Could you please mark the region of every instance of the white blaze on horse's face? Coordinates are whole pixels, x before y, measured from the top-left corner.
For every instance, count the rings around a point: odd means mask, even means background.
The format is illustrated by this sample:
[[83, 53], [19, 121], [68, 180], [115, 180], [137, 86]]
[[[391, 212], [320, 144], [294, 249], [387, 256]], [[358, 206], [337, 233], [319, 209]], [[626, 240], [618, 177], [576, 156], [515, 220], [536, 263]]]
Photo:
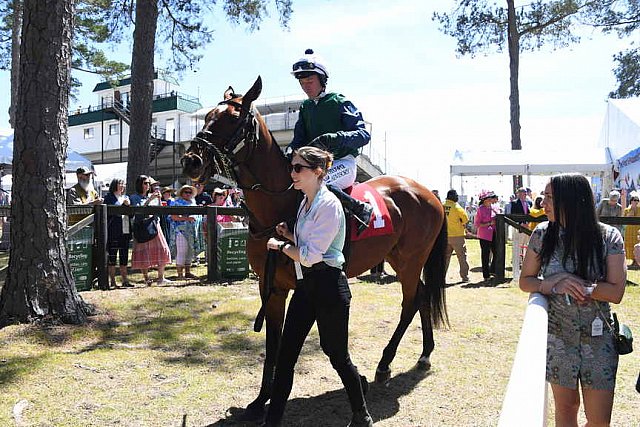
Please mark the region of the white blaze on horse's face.
[[230, 105], [226, 104], [220, 104], [210, 111], [205, 117], [205, 124], [204, 128], [209, 129], [222, 115], [224, 113], [228, 111], [231, 116], [236, 117], [240, 117], [240, 111], [238, 111]]

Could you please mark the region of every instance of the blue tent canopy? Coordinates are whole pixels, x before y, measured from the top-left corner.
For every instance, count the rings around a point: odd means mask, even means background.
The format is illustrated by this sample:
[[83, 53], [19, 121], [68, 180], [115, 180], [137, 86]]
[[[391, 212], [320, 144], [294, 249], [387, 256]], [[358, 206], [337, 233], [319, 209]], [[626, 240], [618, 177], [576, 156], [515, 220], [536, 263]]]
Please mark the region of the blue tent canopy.
[[[80, 154], [70, 149], [67, 149], [67, 157], [65, 161], [65, 170], [68, 172], [75, 172], [76, 169], [81, 166], [93, 168], [92, 162]], [[0, 137], [0, 164], [11, 165], [13, 161], [13, 144], [14, 136], [12, 133], [11, 135]]]

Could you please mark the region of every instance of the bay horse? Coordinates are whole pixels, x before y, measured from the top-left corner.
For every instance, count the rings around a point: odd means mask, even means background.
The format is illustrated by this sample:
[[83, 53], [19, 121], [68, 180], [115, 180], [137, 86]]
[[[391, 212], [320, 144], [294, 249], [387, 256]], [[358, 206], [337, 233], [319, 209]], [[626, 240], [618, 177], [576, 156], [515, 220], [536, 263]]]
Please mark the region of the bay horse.
[[[292, 188], [291, 166], [261, 117], [252, 104], [262, 92], [262, 81], [260, 76], [244, 96], [233, 93], [231, 86], [225, 93], [223, 102], [206, 114], [203, 128], [192, 141], [181, 161], [185, 175], [198, 182], [207, 182], [215, 173], [232, 179], [243, 192], [250, 222], [250, 237], [247, 244], [248, 260], [258, 276], [266, 323], [266, 354], [260, 391], [258, 397], [248, 405], [243, 415], [244, 420], [258, 419], [263, 416], [266, 403], [269, 399], [277, 354], [285, 316], [285, 303], [289, 291], [295, 288], [295, 276], [293, 262], [285, 255], [277, 255], [273, 290], [265, 289], [265, 264], [268, 254], [266, 243], [268, 238], [275, 235], [275, 225], [282, 221], [295, 218], [299, 201], [299, 193]], [[419, 310], [422, 326], [423, 348], [417, 364], [420, 369], [428, 370], [431, 366], [429, 357], [434, 348], [433, 328], [448, 324], [445, 297], [445, 251], [447, 243], [446, 221], [442, 204], [427, 188], [410, 179], [396, 176], [378, 176], [366, 182], [381, 194], [388, 208], [393, 224], [393, 233], [351, 242], [346, 272], [348, 277], [356, 276], [385, 260], [389, 262], [402, 285], [402, 307], [399, 322], [388, 344], [383, 351], [376, 372], [376, 382], [383, 382], [390, 378], [390, 365], [396, 354], [399, 343], [415, 315]]]

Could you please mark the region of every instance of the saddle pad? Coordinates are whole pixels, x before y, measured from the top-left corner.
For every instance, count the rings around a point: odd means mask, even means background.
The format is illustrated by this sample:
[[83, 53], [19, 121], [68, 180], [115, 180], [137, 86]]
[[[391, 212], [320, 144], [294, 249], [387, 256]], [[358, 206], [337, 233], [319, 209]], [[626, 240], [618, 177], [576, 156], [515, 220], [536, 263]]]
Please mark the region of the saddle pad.
[[357, 226], [355, 218], [351, 218], [351, 241], [355, 241], [365, 239], [370, 237], [386, 235], [393, 233], [393, 224], [387, 207], [381, 195], [372, 187], [364, 182], [351, 187], [350, 195], [359, 200], [369, 203], [373, 207], [374, 213], [368, 228], [359, 235], [357, 235]]

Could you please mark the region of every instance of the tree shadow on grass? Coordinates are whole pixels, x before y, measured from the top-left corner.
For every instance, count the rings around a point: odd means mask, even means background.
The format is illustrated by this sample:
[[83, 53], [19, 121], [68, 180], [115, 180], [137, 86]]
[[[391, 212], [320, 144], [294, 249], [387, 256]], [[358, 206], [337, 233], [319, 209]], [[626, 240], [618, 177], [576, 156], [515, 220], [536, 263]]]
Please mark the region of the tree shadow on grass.
[[[74, 345], [75, 340], [80, 342], [72, 351], [65, 353], [84, 354], [100, 349], [127, 350], [142, 349], [156, 351], [167, 363], [179, 363], [191, 366], [198, 364], [215, 365], [225, 369], [231, 354], [236, 356], [240, 353], [256, 355], [263, 351], [263, 340], [252, 338], [252, 316], [242, 311], [225, 311], [212, 307], [210, 301], [189, 296], [182, 296], [175, 298], [147, 298], [119, 313], [119, 318], [115, 319], [107, 314], [102, 314], [91, 318], [87, 324], [80, 326], [67, 325], [42, 328], [35, 326], [26, 330], [26, 339], [42, 346], [53, 348]], [[13, 381], [24, 372], [28, 372], [31, 360], [27, 358], [20, 359], [10, 358], [7, 363], [0, 361], [0, 383]], [[83, 341], [89, 342], [82, 346]]]
[[16, 380], [19, 376], [31, 374], [36, 369], [45, 362], [45, 355], [21, 357], [9, 355], [8, 357], [0, 356], [0, 386], [8, 384]]
[[[351, 411], [346, 393], [342, 388], [337, 390], [333, 390], [317, 396], [295, 398], [288, 401], [282, 425], [315, 427], [320, 425], [331, 426], [346, 425], [351, 418]], [[414, 368], [394, 377], [385, 384], [370, 383], [370, 389], [366, 397], [367, 406], [375, 423], [392, 417], [397, 414], [400, 408], [399, 400], [413, 391], [416, 386], [424, 379], [430, 375], [430, 371], [427, 372]], [[236, 421], [245, 409], [233, 407], [228, 409], [229, 415], [205, 427], [236, 426], [253, 426], [261, 423], [255, 423]]]

